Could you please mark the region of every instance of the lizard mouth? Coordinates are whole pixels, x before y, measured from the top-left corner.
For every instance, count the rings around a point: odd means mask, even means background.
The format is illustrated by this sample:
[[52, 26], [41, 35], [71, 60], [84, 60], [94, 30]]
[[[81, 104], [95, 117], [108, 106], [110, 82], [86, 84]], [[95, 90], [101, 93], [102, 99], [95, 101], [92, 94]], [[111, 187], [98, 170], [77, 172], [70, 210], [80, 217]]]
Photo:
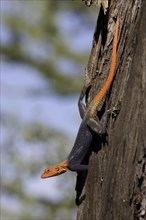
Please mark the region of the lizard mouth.
[[45, 178], [50, 177], [52, 176], [49, 176], [50, 172], [50, 168], [46, 168], [44, 172], [41, 174], [41, 178]]

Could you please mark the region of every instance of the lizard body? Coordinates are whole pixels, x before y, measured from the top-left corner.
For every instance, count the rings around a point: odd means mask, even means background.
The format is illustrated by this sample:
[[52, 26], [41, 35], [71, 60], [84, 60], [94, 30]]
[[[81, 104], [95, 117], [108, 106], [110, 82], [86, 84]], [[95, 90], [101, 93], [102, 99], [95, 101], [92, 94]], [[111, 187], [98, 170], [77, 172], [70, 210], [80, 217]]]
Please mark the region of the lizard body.
[[79, 100], [79, 109], [82, 120], [74, 145], [67, 159], [64, 161], [54, 166], [44, 169], [46, 170], [42, 173], [41, 178], [46, 178], [62, 174], [68, 170], [79, 172], [80, 171], [87, 170], [87, 165], [82, 164], [82, 162], [89, 149], [92, 140], [93, 132], [95, 132], [99, 134], [99, 135], [105, 133], [97, 120], [96, 113], [97, 115], [97, 109], [102, 100], [110, 86], [113, 80], [113, 79], [115, 72], [116, 62], [117, 52], [116, 54], [118, 38], [119, 20], [119, 16], [117, 17], [115, 33], [113, 43], [112, 57], [111, 61], [111, 65], [108, 77], [106, 81], [101, 89], [91, 102], [89, 106], [86, 111], [84, 104], [81, 102], [84, 96], [85, 92], [84, 90], [83, 94], [81, 93]]

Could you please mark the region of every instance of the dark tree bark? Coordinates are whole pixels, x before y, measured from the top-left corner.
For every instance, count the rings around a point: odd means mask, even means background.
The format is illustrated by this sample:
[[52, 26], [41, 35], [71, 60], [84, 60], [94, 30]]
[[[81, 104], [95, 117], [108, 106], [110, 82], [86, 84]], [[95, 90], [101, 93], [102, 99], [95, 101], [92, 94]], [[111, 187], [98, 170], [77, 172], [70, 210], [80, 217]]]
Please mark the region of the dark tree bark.
[[[101, 4], [98, 18], [93, 40], [93, 45], [86, 71], [85, 79], [92, 84], [91, 88], [88, 92], [86, 99], [88, 105], [93, 98], [95, 94], [99, 91], [107, 77], [111, 62], [112, 43], [115, 27], [115, 15], [120, 14], [120, 25], [117, 55], [117, 61], [116, 74], [113, 82], [108, 92], [103, 105], [98, 114], [101, 119], [103, 114], [107, 109], [111, 109], [107, 122], [107, 136], [103, 137], [95, 137], [92, 144], [92, 152], [84, 159], [89, 161], [89, 167], [87, 175], [83, 173], [78, 174], [76, 187], [77, 193], [78, 214], [76, 219], [81, 220], [142, 220], [146, 219], [146, 0], [122, 0], [112, 1], [102, 1], [108, 3], [108, 7]], [[97, 0], [93, 0], [92, 2], [98, 2]]]

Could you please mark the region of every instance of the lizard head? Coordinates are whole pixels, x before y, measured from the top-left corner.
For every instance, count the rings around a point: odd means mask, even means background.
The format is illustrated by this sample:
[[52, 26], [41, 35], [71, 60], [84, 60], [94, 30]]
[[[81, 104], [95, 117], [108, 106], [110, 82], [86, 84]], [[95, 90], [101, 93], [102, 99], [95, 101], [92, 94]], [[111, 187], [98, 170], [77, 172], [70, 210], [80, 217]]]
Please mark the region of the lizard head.
[[47, 178], [55, 176], [60, 175], [66, 172], [68, 169], [67, 161], [63, 161], [63, 162], [54, 166], [46, 168], [44, 172], [42, 173], [41, 178]]

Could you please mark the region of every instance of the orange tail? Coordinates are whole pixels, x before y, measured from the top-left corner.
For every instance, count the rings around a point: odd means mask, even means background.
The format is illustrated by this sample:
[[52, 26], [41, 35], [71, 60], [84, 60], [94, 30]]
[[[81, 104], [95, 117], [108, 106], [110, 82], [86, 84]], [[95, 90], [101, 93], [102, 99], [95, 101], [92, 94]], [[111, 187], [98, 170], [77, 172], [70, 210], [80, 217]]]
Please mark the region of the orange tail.
[[113, 44], [112, 56], [111, 65], [108, 77], [105, 83], [100, 91], [94, 99], [94, 101], [96, 104], [97, 105], [99, 104], [106, 93], [106, 92], [109, 88], [113, 80], [113, 79], [115, 72], [116, 63], [117, 51], [116, 53], [117, 48], [118, 36], [119, 22], [120, 18], [119, 20], [119, 15], [118, 15], [116, 23], [116, 28], [114, 37]]

